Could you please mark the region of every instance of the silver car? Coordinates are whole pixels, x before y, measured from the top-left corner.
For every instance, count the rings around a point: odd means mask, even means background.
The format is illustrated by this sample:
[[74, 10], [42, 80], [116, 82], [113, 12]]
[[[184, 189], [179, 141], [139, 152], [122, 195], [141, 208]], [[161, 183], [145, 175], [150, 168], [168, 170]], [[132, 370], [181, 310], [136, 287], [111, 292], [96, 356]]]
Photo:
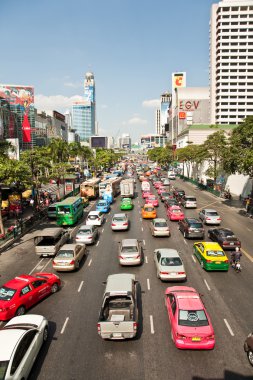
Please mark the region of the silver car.
[[103, 222], [104, 222], [105, 218], [104, 214], [100, 211], [90, 211], [87, 217], [86, 221], [86, 225], [89, 225], [102, 226]]
[[165, 236], [169, 237], [170, 236], [170, 232], [169, 227], [167, 223], [166, 219], [162, 218], [154, 218], [150, 223], [150, 227], [152, 236]]
[[112, 218], [111, 227], [113, 231], [127, 230], [129, 227], [129, 222], [127, 214], [123, 213], [117, 213], [119, 214], [115, 214]]
[[80, 265], [80, 263], [86, 253], [86, 246], [82, 244], [66, 244], [62, 246], [62, 247], [58, 252], [54, 259], [53, 260], [52, 265], [53, 263], [53, 268], [57, 271], [72, 271], [78, 269]]
[[122, 265], [138, 265], [142, 263], [142, 248], [140, 242], [136, 239], [123, 239], [119, 244], [119, 251], [118, 255], [119, 259], [119, 263]]
[[212, 209], [202, 209], [199, 213], [199, 217], [203, 222], [203, 223], [207, 224], [216, 225], [220, 225], [221, 221], [221, 217], [216, 210]]
[[98, 233], [98, 229], [96, 226], [88, 225], [82, 225], [77, 232], [75, 239], [76, 243], [81, 244], [92, 244], [97, 240], [99, 235]]
[[186, 274], [184, 266], [182, 261], [177, 250], [168, 248], [159, 248], [154, 251], [154, 261], [155, 261], [157, 277], [162, 280], [182, 281], [186, 280]]
[[34, 362], [43, 344], [48, 338], [48, 321], [41, 315], [28, 314], [26, 315], [18, 316], [11, 319], [0, 331], [0, 379], [10, 380], [27, 379], [32, 368]]

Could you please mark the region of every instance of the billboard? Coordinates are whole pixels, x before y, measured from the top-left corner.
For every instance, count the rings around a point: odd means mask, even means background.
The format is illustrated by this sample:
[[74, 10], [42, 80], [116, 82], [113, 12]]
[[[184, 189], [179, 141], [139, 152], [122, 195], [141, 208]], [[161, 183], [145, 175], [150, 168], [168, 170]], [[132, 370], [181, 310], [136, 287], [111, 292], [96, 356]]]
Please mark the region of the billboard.
[[178, 73], [172, 73], [172, 89], [174, 90], [176, 88], [181, 88], [186, 87], [186, 72], [182, 72]]
[[90, 144], [91, 148], [107, 148], [107, 137], [101, 136], [93, 136], [91, 137], [90, 138]]
[[84, 100], [87, 101], [93, 102], [95, 101], [94, 98], [94, 86], [92, 85], [86, 85], [84, 89]]
[[168, 119], [169, 106], [169, 102], [161, 102], [160, 120], [160, 122], [161, 126], [163, 126], [167, 123]]

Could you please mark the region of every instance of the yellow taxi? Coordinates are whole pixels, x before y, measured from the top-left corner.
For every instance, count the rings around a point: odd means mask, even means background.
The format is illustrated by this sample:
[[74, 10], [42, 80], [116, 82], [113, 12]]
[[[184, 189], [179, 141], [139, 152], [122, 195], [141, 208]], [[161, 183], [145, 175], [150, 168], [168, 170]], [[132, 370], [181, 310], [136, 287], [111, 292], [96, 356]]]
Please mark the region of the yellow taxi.
[[145, 204], [142, 209], [142, 218], [145, 219], [153, 219], [157, 217], [157, 213], [155, 207], [151, 204]]
[[193, 248], [194, 253], [201, 265], [201, 267], [208, 271], [213, 271], [211, 270], [220, 271], [228, 271], [229, 267], [229, 261], [225, 253], [221, 247], [217, 242], [201, 242], [203, 241], [194, 243]]

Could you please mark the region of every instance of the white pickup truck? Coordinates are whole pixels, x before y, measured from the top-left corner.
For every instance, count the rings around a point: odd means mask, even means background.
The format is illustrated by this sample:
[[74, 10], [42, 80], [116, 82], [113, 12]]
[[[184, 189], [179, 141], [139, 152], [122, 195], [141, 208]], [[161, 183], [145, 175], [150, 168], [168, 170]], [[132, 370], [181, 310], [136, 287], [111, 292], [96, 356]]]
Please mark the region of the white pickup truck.
[[101, 309], [97, 326], [99, 335], [104, 339], [119, 340], [132, 338], [136, 337], [138, 325], [138, 313], [137, 290], [137, 282], [134, 274], [116, 274], [108, 276]]

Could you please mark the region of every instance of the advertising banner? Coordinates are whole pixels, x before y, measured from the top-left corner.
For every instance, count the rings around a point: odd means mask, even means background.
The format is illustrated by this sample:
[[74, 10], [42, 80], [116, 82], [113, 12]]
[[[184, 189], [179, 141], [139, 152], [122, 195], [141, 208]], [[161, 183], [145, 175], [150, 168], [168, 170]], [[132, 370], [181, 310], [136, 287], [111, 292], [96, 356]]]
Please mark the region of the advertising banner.
[[25, 112], [24, 117], [22, 124], [23, 141], [24, 143], [28, 143], [31, 142], [31, 128], [27, 113], [26, 114]]
[[167, 123], [168, 119], [169, 103], [170, 102], [163, 102], [161, 103], [160, 120], [161, 126], [163, 126]]
[[183, 72], [179, 73], [173, 73], [172, 76], [172, 89], [179, 88], [187, 87], [186, 86], [186, 72]]

